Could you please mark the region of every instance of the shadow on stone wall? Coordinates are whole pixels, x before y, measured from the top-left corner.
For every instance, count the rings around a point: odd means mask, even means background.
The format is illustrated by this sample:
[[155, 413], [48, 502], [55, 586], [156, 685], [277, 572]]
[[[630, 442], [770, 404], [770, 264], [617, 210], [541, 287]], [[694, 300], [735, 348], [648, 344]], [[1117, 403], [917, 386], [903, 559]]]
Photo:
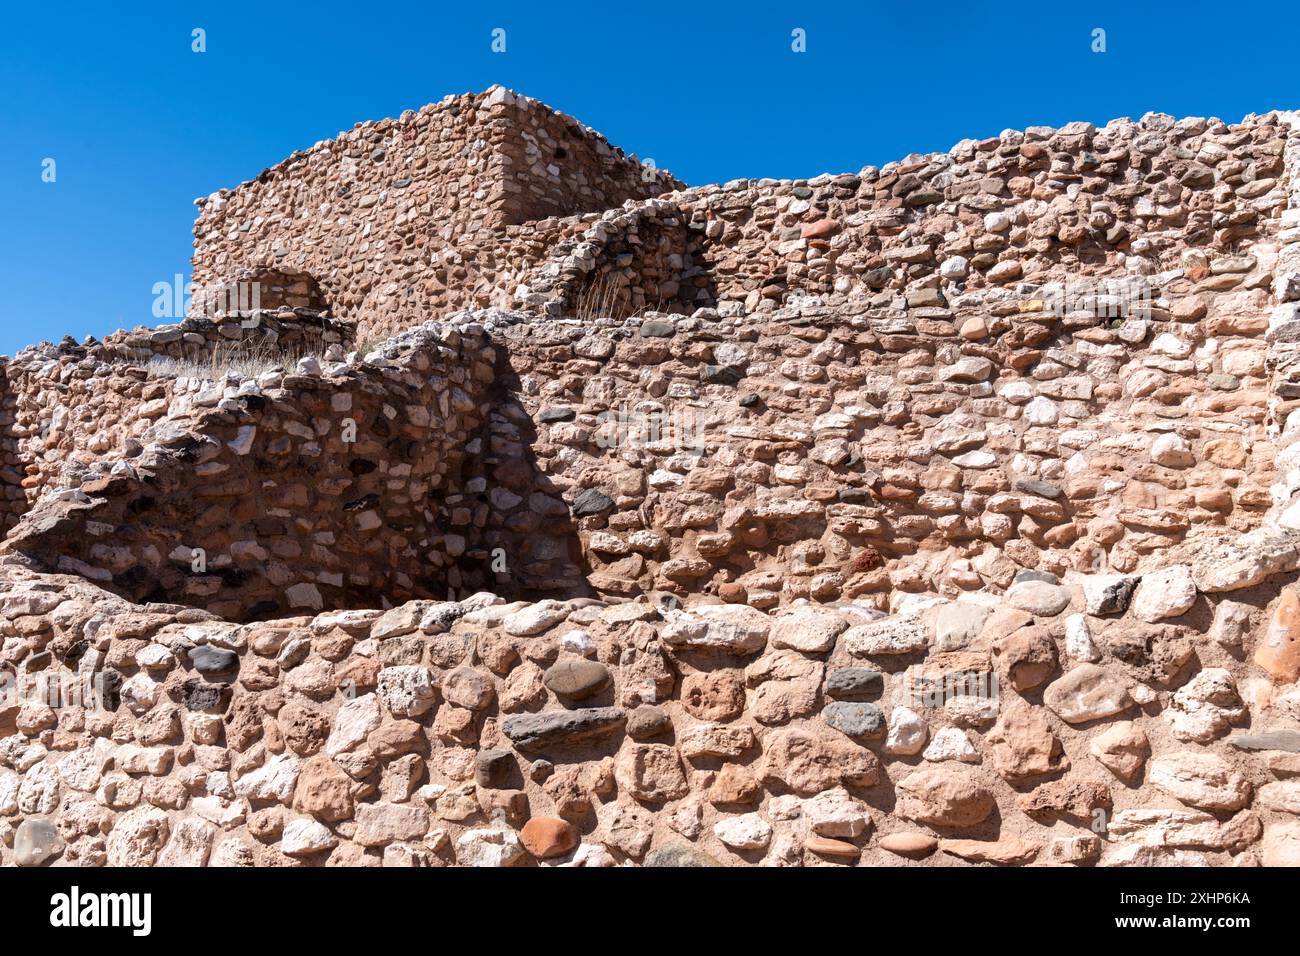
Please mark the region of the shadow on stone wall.
[[489, 517], [483, 540], [490, 560], [504, 558], [506, 571], [495, 574], [496, 589], [506, 594], [530, 597], [568, 597], [592, 596], [575, 515], [561, 495], [562, 487], [540, 468], [535, 450], [538, 439], [536, 424], [519, 399], [524, 387], [510, 363], [505, 349], [498, 349], [494, 381], [490, 391], [492, 408], [476, 470], [468, 484], [483, 483], [480, 497], [488, 503]]
[[6, 364], [0, 367], [0, 535], [7, 534], [29, 507], [23, 485], [25, 463], [21, 456], [18, 437], [15, 433], [17, 397], [11, 388], [9, 370]]
[[383, 367], [364, 362], [332, 377], [286, 373], [281, 388], [242, 395], [213, 409], [180, 412], [161, 427], [156, 443], [70, 491], [44, 497], [7, 536], [2, 547], [51, 570], [77, 574], [133, 601], [196, 606], [231, 620], [261, 620], [336, 609], [369, 608], [419, 599], [453, 600], [484, 589], [508, 595], [566, 598], [588, 594], [576, 524], [557, 486], [537, 467], [535, 428], [518, 399], [521, 383], [482, 332], [450, 331], [397, 341], [402, 354]]
[[650, 311], [689, 315], [699, 308], [716, 306], [718, 292], [711, 264], [706, 257], [702, 233], [689, 227], [679, 219], [664, 222], [650, 217], [642, 217], [634, 230], [617, 233], [604, 242], [591, 269], [561, 285], [562, 312], [580, 317], [594, 316], [620, 319]]

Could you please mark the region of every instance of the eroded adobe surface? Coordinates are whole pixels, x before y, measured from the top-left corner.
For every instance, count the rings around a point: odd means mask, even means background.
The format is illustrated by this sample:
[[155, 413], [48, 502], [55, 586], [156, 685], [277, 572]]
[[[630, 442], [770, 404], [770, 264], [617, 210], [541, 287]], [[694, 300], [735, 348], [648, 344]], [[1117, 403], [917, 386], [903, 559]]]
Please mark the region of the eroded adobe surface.
[[[5, 540], [0, 561], [0, 655], [22, 683], [63, 690], [56, 707], [19, 693], [0, 707], [0, 860], [25, 865], [1009, 865], [1294, 864], [1300, 861], [1300, 662], [1296, 340], [1300, 339], [1300, 138], [1291, 113], [1237, 123], [1162, 117], [1017, 132], [849, 175], [685, 188], [534, 102], [497, 89], [359, 128], [205, 201], [196, 230], [196, 277], [216, 283], [267, 280], [265, 310], [29, 350], [4, 363]], [[268, 337], [307, 359], [213, 382], [175, 369]], [[84, 684], [103, 706], [65, 699]]]

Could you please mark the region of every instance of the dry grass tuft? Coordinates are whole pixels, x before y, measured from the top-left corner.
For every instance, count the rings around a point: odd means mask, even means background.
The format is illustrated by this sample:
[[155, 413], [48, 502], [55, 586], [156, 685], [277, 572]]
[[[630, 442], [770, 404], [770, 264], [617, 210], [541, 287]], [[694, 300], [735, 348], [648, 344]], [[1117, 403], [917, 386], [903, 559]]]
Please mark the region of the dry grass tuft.
[[168, 356], [156, 356], [146, 365], [149, 376], [156, 378], [188, 378], [213, 382], [224, 381], [228, 373], [235, 372], [242, 378], [253, 378], [277, 369], [288, 371], [293, 369], [301, 358], [312, 356], [320, 357], [323, 350], [284, 348], [274, 341], [263, 340], [255, 343], [237, 342], [221, 343], [207, 356], [200, 358], [175, 358]]
[[594, 281], [585, 284], [578, 296], [574, 309], [574, 316], [581, 321], [605, 318], [622, 319], [637, 318], [651, 312], [661, 312], [665, 310], [665, 303], [661, 299], [652, 306], [647, 304], [635, 309], [629, 309], [624, 305], [621, 287], [616, 278], [606, 272]]

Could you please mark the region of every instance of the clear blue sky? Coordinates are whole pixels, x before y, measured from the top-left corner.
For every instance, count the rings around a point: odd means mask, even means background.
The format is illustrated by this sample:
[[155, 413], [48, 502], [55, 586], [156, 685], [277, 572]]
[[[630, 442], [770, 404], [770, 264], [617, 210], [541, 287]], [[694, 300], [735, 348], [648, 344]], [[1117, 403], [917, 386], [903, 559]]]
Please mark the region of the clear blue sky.
[[[288, 155], [364, 120], [393, 116], [441, 97], [502, 83], [576, 116], [622, 146], [696, 184], [749, 176], [797, 177], [850, 170], [1022, 126], [1140, 115], [1148, 110], [1239, 120], [1245, 113], [1300, 106], [1299, 3], [1003, 2], [790, 2], [454, 3], [179, 3], [4, 3], [0, 30], [0, 353], [37, 341], [152, 323], [153, 284], [188, 271], [195, 197], [235, 185]], [[191, 30], [206, 30], [207, 53], [191, 52]], [[807, 53], [791, 52], [791, 30], [806, 30]], [[491, 52], [491, 30], [506, 29], [506, 53]], [[1106, 30], [1106, 53], [1090, 51], [1094, 27]], [[42, 183], [42, 160], [56, 160], [56, 182]]]

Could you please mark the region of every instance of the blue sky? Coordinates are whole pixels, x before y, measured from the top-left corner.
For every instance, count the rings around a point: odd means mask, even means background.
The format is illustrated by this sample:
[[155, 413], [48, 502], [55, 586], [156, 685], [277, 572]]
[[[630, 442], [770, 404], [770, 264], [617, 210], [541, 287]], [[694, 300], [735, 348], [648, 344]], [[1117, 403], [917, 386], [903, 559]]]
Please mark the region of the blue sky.
[[[745, 2], [456, 3], [173, 3], [8, 3], [0, 19], [0, 352], [8, 354], [31, 342], [153, 324], [153, 284], [188, 272], [195, 197], [241, 182], [294, 151], [349, 127], [455, 94], [503, 83], [580, 118], [619, 145], [695, 184], [752, 176], [799, 177], [852, 170], [1010, 128], [1139, 115], [1149, 110], [1238, 120], [1246, 113], [1300, 106], [1300, 77], [1291, 39], [1299, 34], [1300, 4], [1121, 3], [967, 2], [821, 4]], [[806, 30], [807, 53], [791, 52], [791, 30]], [[491, 52], [491, 30], [506, 29], [506, 53]], [[192, 29], [206, 30], [206, 53], [191, 52]], [[1106, 30], [1106, 53], [1091, 52], [1093, 29]], [[56, 182], [42, 182], [42, 162], [55, 159]]]

